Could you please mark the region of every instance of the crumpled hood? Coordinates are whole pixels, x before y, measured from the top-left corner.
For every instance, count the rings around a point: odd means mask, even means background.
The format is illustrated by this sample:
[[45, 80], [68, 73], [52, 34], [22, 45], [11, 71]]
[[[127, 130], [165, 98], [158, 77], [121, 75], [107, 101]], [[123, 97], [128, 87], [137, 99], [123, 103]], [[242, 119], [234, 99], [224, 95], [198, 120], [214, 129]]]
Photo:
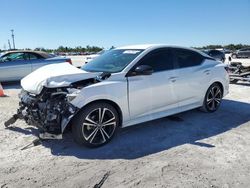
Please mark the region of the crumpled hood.
[[43, 87], [54, 88], [69, 86], [72, 83], [78, 81], [96, 77], [96, 76], [100, 74], [101, 73], [91, 73], [77, 68], [73, 66], [68, 63], [60, 63], [58, 64], [53, 64], [41, 67], [25, 77], [21, 80], [21, 85], [24, 90], [34, 94], [38, 94], [42, 91]]

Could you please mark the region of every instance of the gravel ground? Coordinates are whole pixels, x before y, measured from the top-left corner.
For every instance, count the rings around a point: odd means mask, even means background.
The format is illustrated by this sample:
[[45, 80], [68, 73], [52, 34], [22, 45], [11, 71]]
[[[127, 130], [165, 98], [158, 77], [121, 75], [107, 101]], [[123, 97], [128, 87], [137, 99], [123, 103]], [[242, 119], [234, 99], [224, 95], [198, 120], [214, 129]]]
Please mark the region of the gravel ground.
[[70, 132], [64, 135], [63, 140], [55, 140], [45, 141], [40, 145], [23, 150], [20, 150], [35, 139], [37, 134], [36, 128], [27, 126], [24, 122], [18, 121], [9, 129], [5, 129], [3, 124], [16, 110], [18, 103], [17, 93], [21, 90], [15, 85], [4, 85], [5, 91], [8, 97], [0, 98], [0, 183], [1, 188], [8, 187], [96, 187], [100, 186], [109, 188], [114, 187], [208, 187], [250, 187], [250, 181], [250, 85], [241, 84], [230, 86], [230, 93], [224, 100], [219, 111], [212, 114], [204, 113], [194, 110], [179, 114], [171, 118], [164, 118], [121, 130], [115, 138], [106, 146], [95, 149], [90, 149], [78, 146], [73, 142]]

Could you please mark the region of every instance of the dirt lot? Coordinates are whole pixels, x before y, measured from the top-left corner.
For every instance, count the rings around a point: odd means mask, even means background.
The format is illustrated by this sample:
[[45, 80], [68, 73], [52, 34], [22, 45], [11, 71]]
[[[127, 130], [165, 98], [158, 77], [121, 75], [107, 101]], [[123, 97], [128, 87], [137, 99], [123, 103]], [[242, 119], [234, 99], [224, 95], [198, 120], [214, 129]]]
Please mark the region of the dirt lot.
[[230, 86], [230, 93], [224, 100], [220, 110], [212, 114], [203, 113], [195, 110], [179, 114], [171, 118], [165, 118], [121, 130], [111, 143], [98, 149], [91, 149], [80, 147], [74, 143], [71, 137], [71, 133], [67, 133], [62, 140], [52, 140], [44, 142], [40, 145], [24, 150], [20, 150], [36, 138], [37, 130], [26, 125], [21, 121], [16, 122], [12, 128], [8, 129], [4, 128], [3, 122], [15, 112], [18, 102], [17, 94], [20, 90], [15, 85], [5, 86], [5, 93], [10, 97], [0, 98], [0, 188], [7, 187], [95, 187], [104, 178], [102, 187], [201, 187], [250, 187], [250, 85], [239, 84]]

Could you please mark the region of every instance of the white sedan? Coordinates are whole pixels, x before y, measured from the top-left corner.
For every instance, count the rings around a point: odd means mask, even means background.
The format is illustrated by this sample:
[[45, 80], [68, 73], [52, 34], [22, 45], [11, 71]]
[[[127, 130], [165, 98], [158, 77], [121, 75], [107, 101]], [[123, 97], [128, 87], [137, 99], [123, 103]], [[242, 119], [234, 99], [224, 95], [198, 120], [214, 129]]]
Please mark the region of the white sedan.
[[200, 108], [204, 111], [209, 112], [213, 112], [217, 110], [221, 103], [222, 97], [228, 94], [229, 84], [227, 69], [224, 64], [215, 60], [203, 53], [194, 49], [164, 45], [139, 45], [122, 47], [111, 50], [95, 59], [82, 67], [82, 71], [66, 63], [45, 66], [32, 73], [23, 79], [21, 83], [23, 90], [20, 96], [22, 102], [17, 114], [4, 124], [8, 126], [13, 123], [18, 118], [22, 118], [31, 124], [36, 125], [45, 132], [56, 134], [62, 134], [67, 126], [71, 126], [74, 138], [77, 143], [92, 147], [100, 146], [110, 141], [119, 127], [125, 127], [171, 115], [196, 108]]

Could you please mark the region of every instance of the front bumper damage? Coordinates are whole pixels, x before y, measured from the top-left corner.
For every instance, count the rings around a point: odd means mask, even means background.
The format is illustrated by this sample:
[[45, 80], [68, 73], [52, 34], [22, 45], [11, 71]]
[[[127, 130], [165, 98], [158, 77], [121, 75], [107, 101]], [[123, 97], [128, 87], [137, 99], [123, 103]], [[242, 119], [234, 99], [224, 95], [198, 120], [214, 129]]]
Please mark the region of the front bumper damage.
[[80, 109], [75, 106], [71, 103], [79, 94], [83, 88], [100, 82], [109, 78], [111, 74], [106, 72], [100, 73], [96, 72], [96, 73], [87, 72], [76, 68], [66, 63], [63, 63], [55, 65], [48, 65], [36, 70], [21, 80], [21, 85], [23, 89], [19, 95], [20, 100], [18, 109], [16, 114], [13, 115], [9, 120], [4, 123], [6, 127], [8, 127], [15, 123], [17, 119], [25, 120], [28, 125], [37, 126], [44, 138], [56, 138], [62, 135], [66, 128], [70, 123], [73, 117], [77, 114]]
[[27, 92], [23, 91], [19, 94], [20, 101], [19, 103], [19, 107], [16, 114], [15, 114], [8, 120], [4, 123], [5, 127], [9, 127], [17, 121], [15, 120], [21, 119], [25, 121], [29, 125], [36, 126], [39, 131], [39, 137], [43, 139], [58, 139], [62, 138], [62, 135], [65, 129], [74, 116], [79, 110], [79, 109], [71, 104], [67, 99], [65, 90], [58, 89], [52, 92], [45, 89], [41, 94], [37, 95], [33, 95]]

